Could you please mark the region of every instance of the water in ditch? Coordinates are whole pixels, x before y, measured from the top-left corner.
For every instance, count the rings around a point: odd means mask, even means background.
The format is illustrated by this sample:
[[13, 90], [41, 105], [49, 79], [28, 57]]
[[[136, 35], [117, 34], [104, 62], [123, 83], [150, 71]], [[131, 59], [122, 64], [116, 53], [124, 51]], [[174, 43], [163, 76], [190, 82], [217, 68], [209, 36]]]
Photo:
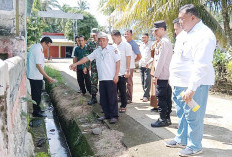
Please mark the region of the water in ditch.
[[48, 141], [50, 154], [51, 154], [51, 157], [71, 157], [70, 149], [69, 148], [66, 139], [59, 122], [58, 118], [55, 113], [49, 96], [47, 93], [48, 92], [43, 92], [42, 95], [42, 102], [43, 106], [45, 109], [45, 113], [47, 116], [44, 121], [45, 121], [46, 130], [47, 134]]

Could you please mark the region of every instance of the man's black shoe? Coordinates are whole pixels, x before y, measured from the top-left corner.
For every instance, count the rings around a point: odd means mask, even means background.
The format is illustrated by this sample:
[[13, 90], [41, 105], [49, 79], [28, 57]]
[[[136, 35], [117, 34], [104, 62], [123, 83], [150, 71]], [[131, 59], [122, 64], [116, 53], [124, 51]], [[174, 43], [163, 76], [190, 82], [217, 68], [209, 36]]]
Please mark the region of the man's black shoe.
[[97, 99], [96, 98], [92, 98], [88, 103], [88, 105], [92, 105], [97, 103]]
[[168, 125], [169, 125], [173, 124], [171, 123], [171, 119], [170, 118], [166, 118], [168, 119], [166, 120]]
[[108, 118], [104, 116], [97, 119], [100, 121], [102, 121], [106, 119], [111, 119], [109, 118]]
[[158, 108], [153, 108], [152, 107], [151, 112], [158, 112]]
[[33, 117], [47, 117], [47, 115], [41, 112], [37, 112], [39, 113], [33, 113]]
[[109, 122], [110, 124], [114, 124], [119, 120], [116, 118], [111, 118]]
[[151, 127], [163, 127], [168, 126], [167, 120], [165, 119], [163, 119], [163, 120], [159, 118], [156, 122], [152, 123], [151, 122]]

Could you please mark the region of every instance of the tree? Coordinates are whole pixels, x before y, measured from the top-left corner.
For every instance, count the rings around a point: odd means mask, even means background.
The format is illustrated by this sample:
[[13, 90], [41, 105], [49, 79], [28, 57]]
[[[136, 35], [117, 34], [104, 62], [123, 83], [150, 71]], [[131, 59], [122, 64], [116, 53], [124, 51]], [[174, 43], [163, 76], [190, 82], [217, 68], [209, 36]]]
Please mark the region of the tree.
[[149, 0], [102, 0], [107, 2], [102, 8], [103, 12], [110, 7], [114, 9], [110, 14], [111, 21], [115, 27], [120, 28], [130, 27], [137, 32], [141, 32], [142, 30], [151, 28], [154, 21], [165, 20], [168, 26], [169, 34], [173, 34], [173, 27], [172, 22], [178, 15], [178, 11], [180, 7], [184, 5], [189, 3], [193, 3], [197, 8], [199, 12], [200, 16], [204, 23], [206, 23], [213, 30], [221, 44], [225, 44], [226, 42], [225, 34], [218, 22], [215, 19], [208, 10], [206, 3], [202, 3], [205, 1], [199, 0], [193, 0], [195, 1], [189, 0]]
[[34, 0], [34, 2], [32, 8], [32, 12], [31, 16], [27, 17], [27, 44], [28, 48], [33, 44], [39, 41], [40, 38], [42, 34], [43, 30], [44, 26], [45, 28], [46, 26], [43, 22], [41, 18], [37, 18], [36, 16], [37, 12], [41, 9], [41, 5], [40, 0]]
[[232, 1], [228, 0], [208, 0], [206, 4], [208, 4], [209, 5], [211, 10], [215, 10], [222, 15], [222, 18], [224, 30], [228, 41], [231, 46], [232, 44], [232, 29], [230, 27], [230, 20], [231, 16], [230, 18], [232, 11]]
[[[79, 20], [77, 21], [78, 35], [84, 35], [86, 40], [90, 37], [90, 33], [92, 28], [96, 28], [98, 27], [98, 23], [94, 16], [87, 12], [78, 10], [73, 8], [70, 8], [72, 9], [67, 12], [75, 13], [79, 13], [83, 14], [83, 20]], [[65, 29], [65, 35], [69, 38], [67, 39], [73, 40], [73, 22], [75, 21], [71, 20], [69, 20], [66, 22]]]
[[77, 1], [78, 7], [76, 8], [82, 11], [86, 11], [85, 10], [89, 9], [88, 4], [86, 0], [79, 0]]

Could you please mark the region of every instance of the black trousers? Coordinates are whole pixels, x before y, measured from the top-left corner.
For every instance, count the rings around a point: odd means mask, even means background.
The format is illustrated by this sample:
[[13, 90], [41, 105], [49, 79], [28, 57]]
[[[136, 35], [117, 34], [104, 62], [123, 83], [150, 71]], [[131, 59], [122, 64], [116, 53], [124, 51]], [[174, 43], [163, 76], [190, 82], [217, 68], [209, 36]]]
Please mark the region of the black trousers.
[[89, 72], [87, 69], [87, 74], [85, 74], [84, 75], [83, 70], [77, 70], [77, 79], [80, 89], [84, 95], [86, 92], [86, 88], [88, 92], [91, 93], [91, 84]]
[[117, 88], [120, 93], [121, 103], [120, 108], [125, 108], [127, 105], [127, 100], [126, 87], [126, 83], [127, 79], [123, 76], [119, 76], [119, 80], [117, 84]]
[[172, 90], [168, 82], [168, 80], [158, 80], [157, 83], [156, 90], [156, 94], [158, 101], [158, 110], [160, 114], [160, 118], [163, 119], [171, 118], [170, 117], [170, 113], [172, 112], [171, 108], [172, 110], [172, 102], [171, 98], [172, 94]]
[[99, 81], [99, 85], [100, 99], [100, 103], [102, 107], [102, 109], [106, 118], [118, 118], [118, 111], [117, 94], [117, 84], [115, 84], [112, 80], [109, 80], [105, 81]]
[[32, 100], [33, 100], [38, 104], [33, 104], [33, 114], [39, 113], [41, 110], [40, 105], [41, 99], [41, 95], [42, 91], [43, 81], [41, 80], [35, 80], [29, 79], [31, 88], [31, 92]]

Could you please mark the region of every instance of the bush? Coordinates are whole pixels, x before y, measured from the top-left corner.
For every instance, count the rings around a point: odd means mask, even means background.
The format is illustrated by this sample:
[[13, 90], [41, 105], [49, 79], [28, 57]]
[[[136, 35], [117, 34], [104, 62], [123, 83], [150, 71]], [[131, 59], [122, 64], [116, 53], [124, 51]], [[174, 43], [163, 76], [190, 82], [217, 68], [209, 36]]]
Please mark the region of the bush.
[[216, 51], [215, 49], [213, 64], [215, 71], [216, 79], [216, 83], [217, 83], [224, 80], [225, 81], [226, 81], [228, 77], [227, 72], [226, 66], [230, 60], [231, 56], [225, 49], [218, 48]]
[[226, 65], [227, 72], [229, 76], [230, 81], [232, 82], [232, 60], [230, 60], [230, 61], [227, 65], [227, 67]]

